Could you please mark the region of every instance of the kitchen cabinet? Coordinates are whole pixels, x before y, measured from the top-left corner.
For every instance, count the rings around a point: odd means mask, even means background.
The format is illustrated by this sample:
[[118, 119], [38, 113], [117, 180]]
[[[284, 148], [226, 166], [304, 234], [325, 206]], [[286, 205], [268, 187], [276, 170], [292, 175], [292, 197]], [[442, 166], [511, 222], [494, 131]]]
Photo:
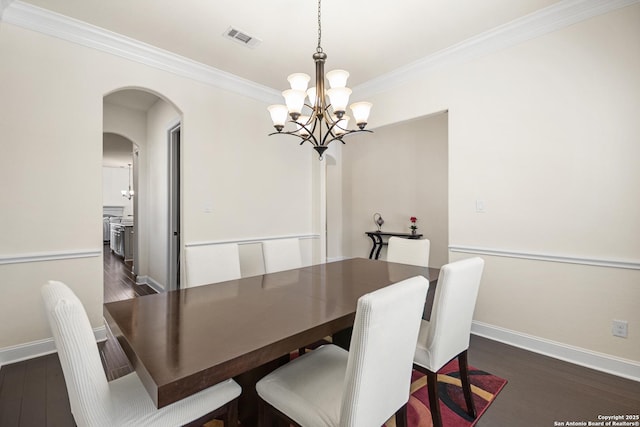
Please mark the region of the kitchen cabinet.
[[123, 256], [125, 261], [129, 261], [133, 260], [133, 255], [134, 233], [134, 226], [124, 226], [123, 243]]
[[126, 225], [118, 223], [111, 223], [110, 244], [110, 249], [117, 255], [123, 257], [125, 261], [129, 261], [133, 260], [133, 246], [134, 240], [133, 236], [134, 232], [134, 227], [131, 225]]

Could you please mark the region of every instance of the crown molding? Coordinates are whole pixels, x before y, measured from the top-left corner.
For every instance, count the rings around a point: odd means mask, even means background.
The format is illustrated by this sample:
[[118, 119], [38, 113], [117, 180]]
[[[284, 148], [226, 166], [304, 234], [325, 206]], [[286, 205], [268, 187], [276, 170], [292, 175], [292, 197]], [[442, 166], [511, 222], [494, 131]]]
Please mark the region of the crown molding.
[[[0, 19], [5, 22], [115, 55], [215, 87], [233, 92], [266, 103], [278, 103], [282, 101], [279, 91], [136, 40], [17, 0], [0, 0]], [[471, 60], [549, 33], [579, 22], [640, 2], [640, 0], [563, 0], [553, 5], [478, 35], [366, 82], [353, 88], [359, 97], [367, 97], [387, 90], [417, 76], [423, 75], [437, 67]]]
[[279, 91], [242, 78], [232, 74], [139, 41], [63, 15], [52, 12], [18, 0], [9, 6], [2, 17], [2, 21], [27, 29], [45, 34], [87, 47], [108, 53], [158, 69], [165, 71], [215, 87], [233, 92], [263, 102], [270, 103], [279, 102], [281, 97]]
[[0, 0], [0, 18], [1, 20], [4, 11], [10, 4], [13, 0]]
[[354, 93], [357, 89], [359, 97], [367, 98], [377, 93], [385, 91], [406, 81], [425, 74], [438, 67], [464, 62], [513, 46], [526, 41], [561, 29], [582, 21], [640, 2], [640, 0], [563, 0], [553, 5], [480, 34], [414, 62], [373, 79], [353, 88]]

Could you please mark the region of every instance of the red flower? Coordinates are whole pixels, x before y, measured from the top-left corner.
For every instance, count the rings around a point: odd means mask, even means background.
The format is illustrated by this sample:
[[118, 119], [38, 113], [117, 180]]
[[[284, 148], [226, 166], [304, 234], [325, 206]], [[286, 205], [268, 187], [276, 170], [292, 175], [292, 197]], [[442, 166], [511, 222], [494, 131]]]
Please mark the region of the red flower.
[[412, 216], [411, 218], [410, 216], [410, 220], [413, 224], [414, 223], [417, 221], [417, 218]]

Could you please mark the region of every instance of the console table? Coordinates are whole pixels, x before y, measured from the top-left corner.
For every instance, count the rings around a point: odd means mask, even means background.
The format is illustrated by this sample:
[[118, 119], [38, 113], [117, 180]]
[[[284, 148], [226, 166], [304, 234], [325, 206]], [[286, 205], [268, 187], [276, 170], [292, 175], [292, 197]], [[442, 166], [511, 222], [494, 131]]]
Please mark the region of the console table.
[[[410, 239], [419, 239], [424, 235], [419, 233], [414, 234], [410, 233], [389, 232], [379, 231], [368, 231], [364, 233], [371, 238], [373, 245], [368, 259], [379, 259], [380, 252], [383, 246], [389, 244], [383, 241], [383, 236], [393, 237], [398, 237]], [[374, 251], [375, 253], [375, 258], [374, 257]]]

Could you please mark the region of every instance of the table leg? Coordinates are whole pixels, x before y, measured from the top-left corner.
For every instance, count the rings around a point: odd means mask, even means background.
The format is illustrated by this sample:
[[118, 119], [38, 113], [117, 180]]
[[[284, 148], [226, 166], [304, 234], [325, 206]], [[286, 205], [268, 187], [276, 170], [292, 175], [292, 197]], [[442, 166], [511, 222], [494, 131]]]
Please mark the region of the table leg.
[[272, 371], [285, 364], [289, 361], [289, 355], [285, 355], [275, 360], [262, 365], [233, 378], [242, 388], [242, 393], [239, 398], [238, 404], [239, 418], [242, 426], [258, 426], [258, 397], [255, 386], [258, 381]]
[[332, 335], [332, 343], [346, 350], [349, 350], [353, 327], [349, 327]]

